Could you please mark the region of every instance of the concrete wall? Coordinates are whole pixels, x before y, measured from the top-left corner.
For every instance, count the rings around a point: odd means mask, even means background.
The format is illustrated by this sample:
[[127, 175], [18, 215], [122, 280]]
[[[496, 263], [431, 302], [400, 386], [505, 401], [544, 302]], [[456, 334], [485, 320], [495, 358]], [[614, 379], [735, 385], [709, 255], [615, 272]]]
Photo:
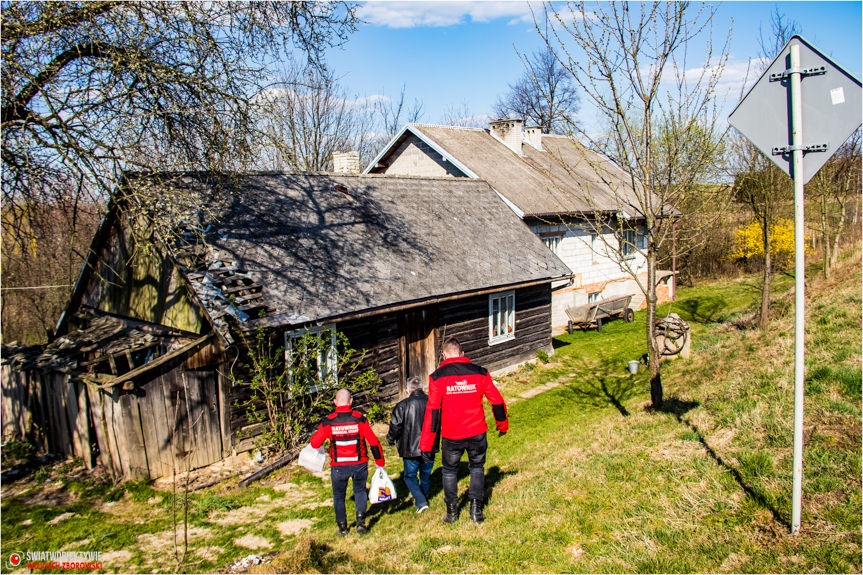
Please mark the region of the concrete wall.
[[[611, 250], [616, 248], [618, 241], [612, 229], [606, 226], [599, 235], [590, 224], [571, 222], [564, 224], [553, 224], [533, 221], [528, 223], [532, 231], [541, 238], [557, 234], [563, 234], [556, 254], [575, 274], [571, 285], [566, 282], [558, 282], [552, 286], [552, 328], [555, 335], [566, 329], [568, 319], [565, 313], [565, 307], [584, 305], [588, 303], [588, 294], [600, 291], [599, 299], [607, 299], [622, 295], [634, 294], [631, 307], [638, 310], [644, 303], [644, 298], [636, 282], [625, 268], [615, 260], [616, 254]], [[646, 275], [646, 259], [637, 252], [626, 261], [632, 269], [641, 276]], [[639, 226], [639, 236], [643, 235], [645, 227]]]

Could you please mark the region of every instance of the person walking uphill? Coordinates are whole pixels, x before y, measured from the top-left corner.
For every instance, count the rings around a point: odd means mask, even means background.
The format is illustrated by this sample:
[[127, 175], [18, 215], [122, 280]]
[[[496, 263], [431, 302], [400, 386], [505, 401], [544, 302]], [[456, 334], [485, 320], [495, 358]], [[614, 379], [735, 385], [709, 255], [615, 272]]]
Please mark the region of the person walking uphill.
[[422, 384], [417, 376], [413, 376], [408, 379], [406, 386], [410, 396], [400, 402], [393, 408], [387, 438], [388, 444], [397, 444], [399, 455], [403, 458], [404, 468], [404, 480], [413, 498], [418, 514], [428, 510], [428, 500], [430, 484], [430, 476], [435, 461], [423, 461], [420, 449], [420, 441], [425, 411], [428, 398], [422, 388]]
[[368, 532], [365, 523], [367, 504], [366, 482], [368, 475], [368, 458], [366, 445], [367, 441], [375, 461], [379, 467], [384, 467], [385, 461], [380, 443], [363, 415], [351, 409], [353, 399], [349, 390], [340, 388], [335, 395], [336, 410], [324, 419], [310, 441], [313, 448], [319, 448], [325, 440], [330, 439], [329, 451], [334, 508], [339, 533], [346, 536], [349, 532], [345, 503], [348, 480], [352, 480], [355, 502], [357, 533], [364, 534]]
[[498, 430], [501, 436], [509, 430], [506, 405], [487, 370], [471, 363], [469, 359], [463, 356], [461, 346], [456, 338], [447, 338], [442, 347], [443, 361], [437, 370], [430, 375], [429, 397], [424, 420], [420, 446], [425, 461], [433, 460], [432, 446], [439, 433], [441, 440], [442, 475], [446, 514], [442, 521], [453, 524], [459, 517], [457, 497], [457, 469], [463, 453], [467, 451], [470, 476], [468, 495], [470, 502], [470, 517], [473, 522], [480, 523], [485, 519], [483, 511], [484, 483], [484, 468], [487, 446], [485, 414], [483, 408], [483, 395], [490, 401]]

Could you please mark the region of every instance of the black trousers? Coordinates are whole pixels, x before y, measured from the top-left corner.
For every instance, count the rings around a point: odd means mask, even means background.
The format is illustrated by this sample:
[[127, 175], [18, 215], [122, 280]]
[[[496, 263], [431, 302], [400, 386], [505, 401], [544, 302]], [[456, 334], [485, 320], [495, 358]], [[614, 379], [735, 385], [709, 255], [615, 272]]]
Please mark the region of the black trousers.
[[468, 466], [470, 477], [468, 495], [469, 499], [482, 501], [484, 497], [484, 465], [486, 460], [487, 442], [486, 432], [473, 437], [456, 440], [442, 438], [441, 443], [442, 467], [442, 475], [445, 503], [450, 504], [456, 503], [458, 498], [457, 485], [457, 476], [458, 466], [464, 452], [467, 451], [468, 457]]
[[355, 504], [356, 515], [364, 515], [367, 508], [366, 482], [368, 475], [368, 464], [365, 462], [360, 464], [343, 465], [331, 466], [331, 480], [335, 513], [337, 522], [347, 522], [345, 503], [348, 481], [352, 479]]

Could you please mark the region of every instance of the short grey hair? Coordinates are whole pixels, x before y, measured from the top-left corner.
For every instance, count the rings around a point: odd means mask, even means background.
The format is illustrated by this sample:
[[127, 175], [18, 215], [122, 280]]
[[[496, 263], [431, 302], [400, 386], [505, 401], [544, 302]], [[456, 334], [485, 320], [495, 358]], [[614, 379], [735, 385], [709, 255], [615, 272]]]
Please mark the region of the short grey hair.
[[418, 376], [412, 376], [407, 380], [406, 387], [408, 392], [411, 393], [417, 390], [422, 389], [422, 384]]

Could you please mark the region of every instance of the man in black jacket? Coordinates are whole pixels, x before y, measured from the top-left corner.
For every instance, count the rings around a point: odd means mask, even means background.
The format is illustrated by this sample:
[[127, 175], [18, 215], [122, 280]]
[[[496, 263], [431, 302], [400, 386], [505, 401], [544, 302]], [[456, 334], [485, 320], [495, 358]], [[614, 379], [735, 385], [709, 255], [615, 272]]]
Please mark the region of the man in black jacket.
[[434, 459], [424, 463], [419, 446], [427, 401], [427, 396], [424, 392], [419, 377], [411, 376], [407, 382], [408, 397], [397, 404], [393, 409], [387, 439], [390, 445], [397, 444], [399, 454], [404, 460], [404, 480], [413, 497], [418, 514], [428, 510], [428, 498], [431, 472], [434, 464]]

